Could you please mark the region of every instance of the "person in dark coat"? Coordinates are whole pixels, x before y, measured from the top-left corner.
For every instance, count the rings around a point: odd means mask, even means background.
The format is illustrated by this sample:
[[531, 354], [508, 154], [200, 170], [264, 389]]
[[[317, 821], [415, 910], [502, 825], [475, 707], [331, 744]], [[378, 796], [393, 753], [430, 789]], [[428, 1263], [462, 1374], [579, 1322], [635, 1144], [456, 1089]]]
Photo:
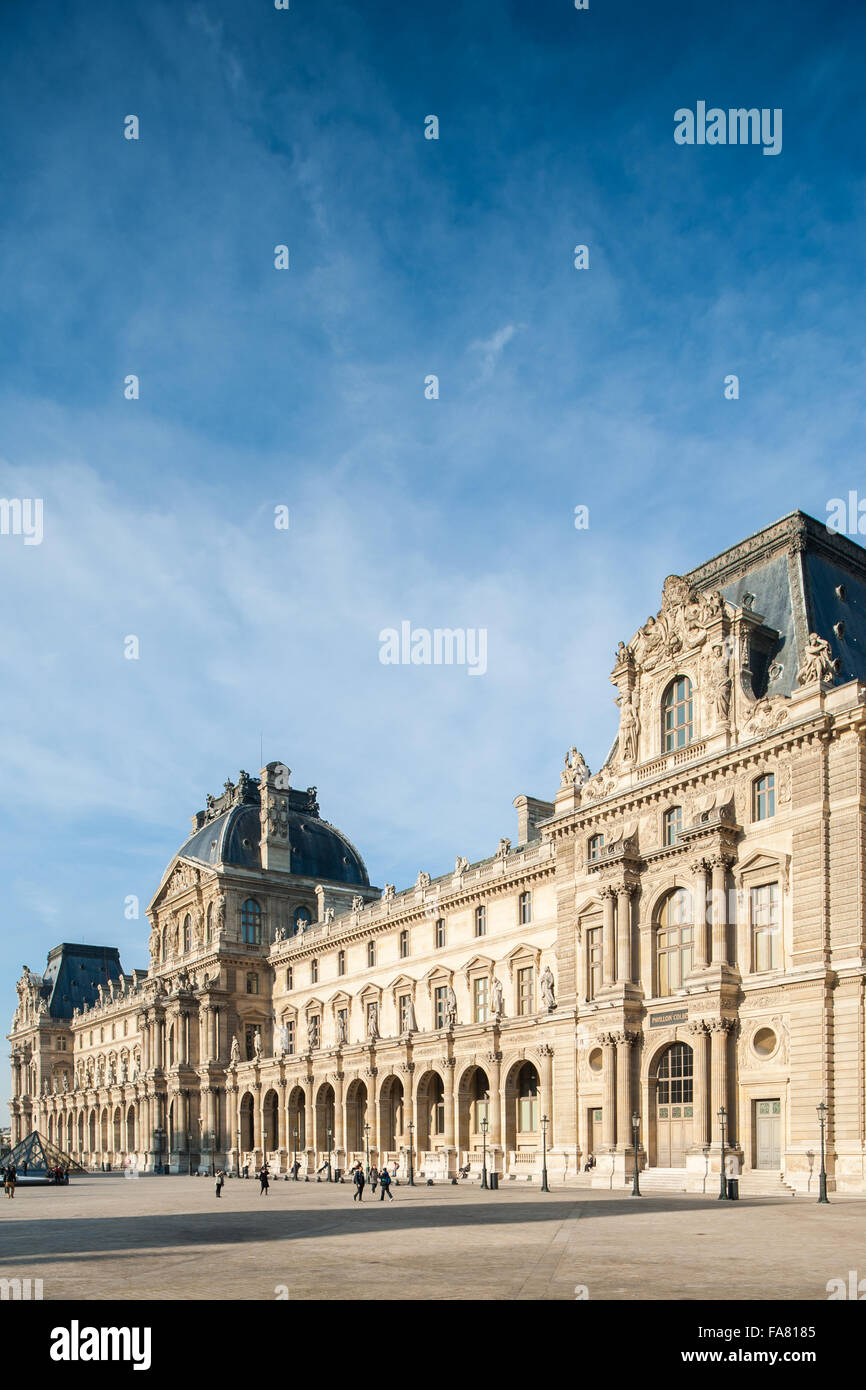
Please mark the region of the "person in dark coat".
[[15, 1188], [17, 1180], [17, 1173], [14, 1164], [9, 1164], [5, 1171], [4, 1183], [7, 1199], [13, 1199], [15, 1195]]
[[363, 1192], [365, 1184], [365, 1179], [363, 1169], [359, 1164], [355, 1169], [353, 1175], [353, 1180], [355, 1187], [355, 1192], [353, 1196], [353, 1200], [361, 1201], [363, 1197]]
[[375, 1194], [377, 1185], [379, 1180], [379, 1172], [375, 1165], [370, 1167], [369, 1176], [369, 1180], [371, 1185], [371, 1189], [374, 1195]]
[[393, 1200], [393, 1194], [391, 1191], [391, 1183], [392, 1179], [387, 1167], [383, 1167], [379, 1179], [381, 1190], [380, 1201], [384, 1201], [386, 1194], [390, 1200]]
[[260, 1195], [269, 1193], [269, 1171], [266, 1164], [262, 1166], [259, 1174], [260, 1186]]
[[216, 1197], [220, 1199], [222, 1190], [225, 1180], [225, 1175], [223, 1170], [218, 1170], [216, 1177]]

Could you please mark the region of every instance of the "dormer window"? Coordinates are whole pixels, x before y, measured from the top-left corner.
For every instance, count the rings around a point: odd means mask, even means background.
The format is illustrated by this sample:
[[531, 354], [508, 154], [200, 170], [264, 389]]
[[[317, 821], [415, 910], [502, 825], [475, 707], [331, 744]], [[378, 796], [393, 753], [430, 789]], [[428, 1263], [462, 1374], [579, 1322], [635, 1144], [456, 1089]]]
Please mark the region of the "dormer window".
[[678, 676], [668, 687], [664, 695], [662, 708], [663, 718], [662, 732], [663, 740], [663, 751], [668, 752], [685, 747], [693, 741], [693, 705], [691, 680], [684, 676]]

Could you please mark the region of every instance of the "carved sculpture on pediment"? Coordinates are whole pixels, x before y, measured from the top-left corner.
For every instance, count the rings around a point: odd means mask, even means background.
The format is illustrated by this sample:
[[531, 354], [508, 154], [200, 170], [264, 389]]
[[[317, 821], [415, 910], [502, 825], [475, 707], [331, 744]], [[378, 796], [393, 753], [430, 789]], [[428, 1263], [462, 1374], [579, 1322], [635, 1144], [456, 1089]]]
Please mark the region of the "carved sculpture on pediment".
[[429, 886], [431, 881], [431, 877], [429, 873], [425, 871], [419, 871], [416, 881], [416, 888], [423, 889]]
[[779, 696], [763, 697], [756, 701], [744, 723], [741, 732], [746, 738], [757, 737], [772, 731], [787, 721], [790, 714], [790, 702], [787, 696]]
[[[719, 590], [699, 597], [684, 578], [672, 574], [665, 580], [662, 597], [662, 606], [655, 618], [651, 615], [625, 648], [642, 671], [650, 671], [662, 662], [679, 654], [697, 649], [706, 641], [708, 627], [727, 613], [727, 607]], [[624, 663], [624, 654], [621, 648], [617, 652], [618, 667]]]
[[571, 786], [583, 787], [591, 775], [590, 770], [583, 756], [573, 745], [565, 754], [565, 765], [561, 773], [561, 787]]
[[465, 873], [470, 865], [470, 861], [465, 857], [459, 854], [456, 859], [455, 868], [455, 875], [459, 876]]
[[395, 885], [386, 881], [383, 892], [383, 900], [388, 901], [392, 901], [395, 896]]

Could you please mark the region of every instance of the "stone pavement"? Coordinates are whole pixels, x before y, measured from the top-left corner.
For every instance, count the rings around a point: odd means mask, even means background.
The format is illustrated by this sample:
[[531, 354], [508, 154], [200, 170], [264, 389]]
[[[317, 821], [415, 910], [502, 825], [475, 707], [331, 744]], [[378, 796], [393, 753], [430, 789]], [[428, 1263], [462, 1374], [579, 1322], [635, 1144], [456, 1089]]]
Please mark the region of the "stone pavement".
[[570, 1188], [542, 1194], [534, 1184], [510, 1184], [495, 1192], [481, 1192], [477, 1185], [396, 1187], [392, 1204], [366, 1191], [363, 1204], [353, 1202], [350, 1184], [274, 1182], [267, 1197], [254, 1180], [230, 1180], [218, 1201], [210, 1178], [88, 1175], [63, 1188], [21, 1186], [13, 1202], [0, 1197], [0, 1278], [42, 1278], [45, 1299], [275, 1299], [282, 1286], [291, 1299], [573, 1300], [580, 1285], [591, 1299], [768, 1299], [827, 1300], [826, 1282], [855, 1270], [866, 1279], [865, 1198], [839, 1198], [826, 1207], [802, 1198], [751, 1198], [728, 1204], [711, 1197], [676, 1194], [641, 1197]]

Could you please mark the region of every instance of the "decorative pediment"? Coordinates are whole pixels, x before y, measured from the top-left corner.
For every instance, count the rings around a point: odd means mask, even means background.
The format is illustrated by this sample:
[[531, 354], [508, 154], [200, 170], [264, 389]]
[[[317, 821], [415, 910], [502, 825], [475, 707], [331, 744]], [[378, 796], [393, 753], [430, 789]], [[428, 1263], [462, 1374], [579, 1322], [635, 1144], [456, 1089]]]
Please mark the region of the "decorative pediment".
[[378, 1003], [381, 999], [383, 991], [381, 987], [369, 982], [360, 992], [358, 997], [364, 1007], [370, 1003]]
[[790, 865], [790, 855], [767, 850], [756, 849], [736, 865], [734, 871], [737, 882], [742, 887], [748, 886], [750, 881], [776, 875], [781, 879], [784, 890], [788, 888]]
[[468, 984], [472, 975], [483, 974], [487, 974], [492, 978], [495, 967], [495, 963], [493, 959], [485, 955], [478, 954], [472, 957], [462, 968], [462, 972], [467, 983]]
[[387, 986], [388, 992], [392, 994], [396, 1002], [397, 994], [409, 991], [414, 995], [416, 980], [405, 973], [402, 973]]
[[504, 958], [509, 970], [509, 976], [513, 979], [515, 969], [526, 964], [533, 964], [538, 970], [541, 959], [541, 948], [522, 943], [512, 949]]
[[436, 965], [427, 972], [421, 981], [426, 984], [429, 997], [432, 999], [435, 988], [444, 985], [452, 985], [454, 971], [448, 969], [441, 965]]

